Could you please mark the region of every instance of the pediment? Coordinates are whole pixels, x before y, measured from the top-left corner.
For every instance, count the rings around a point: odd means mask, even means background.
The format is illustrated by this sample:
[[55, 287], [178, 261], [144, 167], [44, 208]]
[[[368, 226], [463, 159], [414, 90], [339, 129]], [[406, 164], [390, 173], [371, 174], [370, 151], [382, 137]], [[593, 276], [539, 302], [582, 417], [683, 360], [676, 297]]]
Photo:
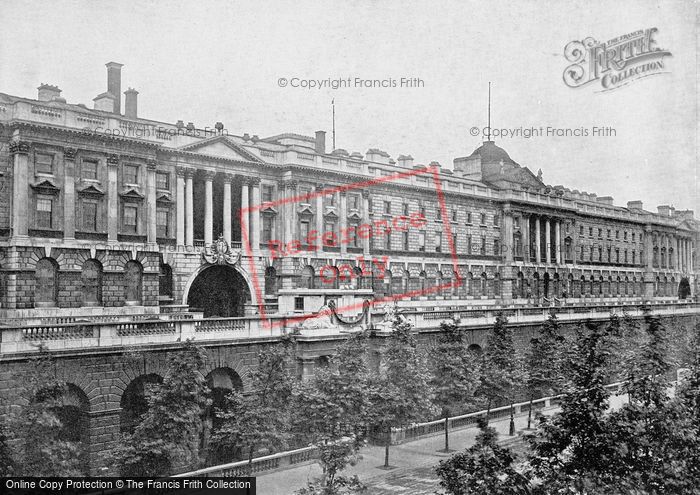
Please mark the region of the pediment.
[[31, 186], [37, 193], [42, 194], [49, 194], [54, 195], [59, 193], [60, 189], [51, 181], [47, 179], [43, 180], [31, 185]]
[[313, 216], [314, 214], [313, 210], [311, 210], [310, 205], [304, 204], [299, 207], [298, 214], [301, 216]]
[[145, 197], [135, 189], [131, 188], [126, 190], [125, 190], [118, 195], [123, 199], [127, 201], [142, 201]]
[[362, 217], [357, 210], [353, 210], [348, 216], [349, 219], [358, 221], [362, 219]]
[[79, 195], [85, 196], [98, 197], [102, 197], [106, 193], [100, 189], [93, 185], [89, 185], [77, 191]]
[[162, 204], [170, 204], [173, 202], [169, 196], [169, 195], [166, 194], [162, 194], [156, 198], [156, 202]]
[[192, 152], [209, 156], [228, 159], [232, 160], [250, 162], [261, 162], [261, 160], [234, 142], [226, 136], [217, 136], [215, 137], [185, 146], [179, 149], [185, 151]]

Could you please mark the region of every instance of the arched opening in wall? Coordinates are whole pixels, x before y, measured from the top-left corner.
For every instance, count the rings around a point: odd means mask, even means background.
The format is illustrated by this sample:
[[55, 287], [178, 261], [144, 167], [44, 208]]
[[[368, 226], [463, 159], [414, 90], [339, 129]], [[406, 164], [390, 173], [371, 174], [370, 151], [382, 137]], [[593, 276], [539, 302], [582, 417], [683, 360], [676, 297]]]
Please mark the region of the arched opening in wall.
[[468, 346], [468, 351], [474, 355], [476, 357], [481, 357], [483, 353], [482, 347], [477, 344], [472, 344]]
[[142, 304], [142, 265], [137, 261], [131, 260], [126, 263], [124, 270], [125, 301], [127, 305], [138, 305]]
[[580, 278], [580, 288], [577, 297], [584, 297], [588, 294], [588, 290], [586, 281], [585, 276], [582, 275]]
[[84, 261], [81, 272], [82, 294], [82, 302], [83, 306], [98, 306], [102, 304], [102, 274], [103, 272], [101, 263], [94, 259]]
[[376, 277], [381, 284], [381, 297], [388, 297], [393, 294], [393, 290], [395, 283], [395, 279], [390, 269], [386, 269], [383, 274], [383, 278]]
[[624, 295], [627, 296], [629, 295], [629, 278], [626, 276], [624, 280]]
[[67, 383], [62, 389], [57, 391], [62, 392], [60, 397], [53, 396], [52, 399], [59, 399], [53, 404], [57, 404], [50, 409], [55, 415], [61, 424], [58, 434], [58, 439], [64, 441], [79, 444], [78, 449], [81, 467], [87, 472], [88, 460], [88, 449], [89, 423], [88, 419], [89, 407], [89, 401], [87, 395], [77, 386], [71, 383]]
[[487, 282], [488, 282], [487, 274], [484, 271], [481, 275], [480, 280], [480, 295], [483, 296], [488, 296]]
[[668, 279], [669, 278], [665, 276], [663, 280], [663, 295], [665, 296], [669, 296], [670, 294], [670, 289]]
[[549, 298], [550, 294], [550, 277], [549, 273], [545, 273], [543, 279], [543, 295], [545, 298]]
[[193, 281], [187, 296], [187, 304], [192, 308], [203, 312], [205, 317], [239, 317], [245, 315], [245, 305], [252, 303], [251, 294], [246, 281], [236, 269], [227, 265], [212, 265], [201, 271]]
[[56, 306], [58, 290], [58, 265], [54, 259], [46, 257], [37, 261], [35, 271], [35, 288], [34, 305], [38, 308], [52, 307]]
[[567, 297], [574, 297], [574, 294], [578, 292], [575, 287], [575, 282], [573, 274], [569, 273], [567, 279], [567, 285], [564, 296]]
[[[298, 288], [309, 289], [313, 289], [315, 284], [314, 281], [314, 277], [315, 275], [313, 267], [307, 264], [301, 271], [298, 281]], [[327, 268], [326, 270], [328, 273], [329, 271]]]
[[691, 288], [687, 277], [683, 277], [680, 281], [678, 288], [678, 297], [681, 299], [687, 299], [691, 294]]
[[561, 290], [560, 277], [558, 273], [553, 274], [553, 296], [558, 298], [562, 296], [560, 291]]
[[638, 288], [636, 276], [634, 276], [633, 275], [631, 285], [632, 283], [632, 295], [635, 296], [639, 295], [638, 290]]
[[355, 266], [352, 270], [352, 285], [354, 289], [361, 289], [363, 286], [363, 274], [362, 270], [359, 266]]
[[409, 290], [410, 285], [410, 274], [408, 270], [403, 270], [402, 277], [402, 293], [406, 294]]
[[212, 402], [205, 412], [204, 417], [204, 426], [201, 437], [201, 443], [200, 447], [203, 452], [207, 452], [207, 460], [209, 465], [219, 464], [232, 461], [237, 456], [238, 452], [232, 451], [228, 448], [215, 448], [209, 445], [209, 441], [212, 433], [216, 432], [225, 421], [217, 416], [217, 411], [227, 411], [227, 395], [235, 390], [239, 391], [243, 391], [243, 384], [241, 378], [233, 369], [226, 367], [213, 369], [206, 377], [207, 384], [210, 390], [210, 397]]
[[476, 290], [475, 286], [472, 272], [468, 272], [467, 275], [465, 282], [467, 295], [472, 296], [472, 297], [476, 295]]
[[518, 272], [517, 276], [518, 290], [518, 295], [521, 299], [526, 297], [526, 291], [524, 275], [522, 272]]
[[142, 375], [132, 380], [123, 392], [120, 402], [121, 411], [120, 416], [120, 432], [131, 434], [142, 419], [142, 417], [148, 410], [148, 395], [154, 387], [162, 383], [162, 378], [156, 374]]
[[494, 275], [493, 283], [494, 289], [494, 296], [499, 298], [502, 294], [501, 293], [501, 283], [500, 274], [501, 273], [497, 272]]
[[655, 279], [654, 288], [654, 296], [659, 296], [660, 294], [660, 289], [661, 281], [659, 276], [658, 275]]
[[166, 301], [171, 301], [173, 297], [173, 286], [172, 269], [170, 265], [165, 263], [161, 261], [159, 269], [159, 299]]
[[615, 294], [619, 296], [621, 293], [621, 277], [617, 275], [616, 280]]
[[424, 294], [425, 292], [427, 281], [427, 276], [425, 271], [421, 271], [419, 275], [419, 289], [421, 293], [420, 295]]
[[[265, 271], [265, 295], [270, 296], [277, 296], [277, 283], [278, 281], [276, 269], [272, 266], [268, 266]], [[311, 279], [313, 282], [313, 275]]]
[[540, 278], [539, 273], [535, 272], [533, 275], [533, 286], [534, 291], [533, 291], [535, 299], [536, 298], [540, 298]]

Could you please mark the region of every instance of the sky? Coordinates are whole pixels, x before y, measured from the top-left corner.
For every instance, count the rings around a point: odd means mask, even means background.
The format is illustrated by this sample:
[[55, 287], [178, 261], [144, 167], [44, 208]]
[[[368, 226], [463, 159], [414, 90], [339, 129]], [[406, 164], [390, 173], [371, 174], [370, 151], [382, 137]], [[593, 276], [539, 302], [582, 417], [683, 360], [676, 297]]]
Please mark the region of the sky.
[[[450, 169], [454, 158], [469, 155], [484, 139], [470, 130], [487, 125], [488, 81], [492, 82], [491, 128], [545, 128], [544, 136], [494, 138], [514, 160], [536, 172], [541, 169], [546, 183], [613, 197], [619, 206], [640, 198], [648, 211], [663, 203], [700, 212], [697, 175], [698, 153], [698, 4], [693, 1], [610, 0], [561, 1], [316, 1], [312, 0], [177, 2], [23, 1], [3, 0], [0, 10], [0, 92], [34, 98], [39, 83], [58, 84], [69, 103], [84, 103], [92, 108], [92, 98], [106, 90], [106, 61], [122, 62], [122, 90], [132, 86], [139, 91], [139, 116], [166, 122], [193, 122], [201, 128], [223, 122], [229, 134], [269, 136], [287, 131], [311, 136], [317, 130], [327, 130], [330, 148], [332, 123], [331, 101], [335, 99], [337, 148], [364, 153], [370, 148], [380, 148], [393, 156], [411, 154], [419, 164], [435, 161]], [[569, 42], [591, 37], [601, 42], [647, 28], [657, 28], [656, 45], [672, 53], [664, 59], [664, 72], [604, 93], [598, 82], [574, 89], [564, 84], [562, 75], [568, 65], [563, 49]], [[350, 87], [301, 88], [302, 81], [351, 79]], [[546, 128], [588, 130], [588, 136], [546, 136]], [[396, 80], [396, 87], [357, 87], [355, 80]], [[423, 81], [418, 87], [400, 87], [401, 77]], [[591, 136], [594, 127], [615, 129], [605, 135]]]

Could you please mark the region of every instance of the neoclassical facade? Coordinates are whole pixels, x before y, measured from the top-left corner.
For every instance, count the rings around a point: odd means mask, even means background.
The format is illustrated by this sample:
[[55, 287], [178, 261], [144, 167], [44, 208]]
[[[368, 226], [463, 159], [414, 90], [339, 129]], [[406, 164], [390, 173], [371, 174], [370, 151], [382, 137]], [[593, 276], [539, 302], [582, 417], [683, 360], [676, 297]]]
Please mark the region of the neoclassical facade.
[[[288, 133], [265, 138], [229, 134], [219, 122], [211, 128], [138, 118], [136, 90], [127, 90], [122, 115], [120, 64], [109, 63], [107, 92], [95, 98], [94, 109], [65, 102], [58, 87], [42, 84], [36, 99], [0, 94], [0, 315], [8, 320], [97, 314], [108, 306], [113, 313], [197, 310], [208, 316], [292, 315], [314, 312], [332, 300], [338, 303], [412, 293], [399, 304], [420, 308], [499, 305], [561, 305], [608, 301], [672, 300], [696, 295], [696, 254], [699, 226], [691, 211], [679, 211], [667, 205], [648, 211], [639, 200], [617, 207], [611, 198], [547, 184], [492, 141], [486, 141], [467, 156], [455, 158], [451, 171], [432, 162], [439, 172], [419, 173], [425, 167], [404, 154], [395, 159], [375, 148], [363, 153], [327, 149], [323, 130], [311, 136]], [[362, 225], [391, 225], [396, 219], [418, 214], [423, 223], [362, 236]], [[273, 248], [292, 243], [297, 249], [281, 257]], [[460, 282], [433, 292], [427, 289], [456, 280]], [[329, 231], [337, 234], [335, 240], [322, 240]], [[444, 204], [435, 190], [438, 179]]]

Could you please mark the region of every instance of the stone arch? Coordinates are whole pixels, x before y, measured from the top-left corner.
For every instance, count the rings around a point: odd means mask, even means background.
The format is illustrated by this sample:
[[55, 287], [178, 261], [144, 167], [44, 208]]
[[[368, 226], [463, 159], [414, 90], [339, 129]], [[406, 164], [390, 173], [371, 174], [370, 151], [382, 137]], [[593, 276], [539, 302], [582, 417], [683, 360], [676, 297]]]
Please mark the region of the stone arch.
[[543, 278], [543, 295], [546, 299], [550, 297], [550, 276], [548, 272], [545, 272]]
[[517, 281], [518, 297], [523, 298], [525, 298], [527, 294], [524, 275], [520, 270], [517, 275]]
[[241, 272], [231, 265], [208, 265], [194, 274], [194, 278], [184, 294], [184, 303], [192, 307], [203, 311], [205, 317], [230, 317], [243, 316], [246, 312], [246, 306], [257, 304], [255, 291], [251, 291], [246, 279]]
[[486, 272], [482, 272], [482, 273], [480, 277], [480, 296], [488, 296], [488, 277]]
[[141, 418], [148, 410], [147, 393], [150, 387], [158, 385], [162, 383], [163, 379], [160, 375], [153, 373], [148, 374], [139, 375], [128, 384], [122, 393], [120, 400], [121, 413], [120, 414], [120, 432], [125, 433], [132, 433], [134, 429], [139, 423]]
[[83, 306], [98, 306], [102, 304], [102, 282], [103, 270], [102, 265], [97, 259], [87, 259], [82, 265], [81, 275]]
[[142, 296], [143, 268], [140, 262], [133, 260], [129, 260], [124, 266], [124, 290], [125, 304], [130, 305], [138, 305], [142, 304]]
[[477, 344], [472, 344], [468, 346], [468, 351], [475, 355], [479, 357], [483, 354], [483, 350], [481, 346]]
[[257, 295], [254, 291], [249, 289], [254, 286], [253, 285], [250, 275], [238, 265], [219, 265], [203, 264], [191, 274], [187, 282], [183, 291], [183, 295], [181, 304], [187, 304], [187, 300], [193, 285], [198, 276], [210, 268], [218, 266], [225, 266], [230, 268], [243, 278], [249, 293], [251, 300], [251, 304], [257, 307], [258, 303]]
[[38, 260], [35, 267], [35, 299], [34, 304], [36, 308], [47, 307], [55, 307], [57, 303], [59, 280], [59, 269], [58, 264], [55, 259], [49, 257], [45, 257]]
[[315, 285], [315, 274], [314, 269], [311, 265], [307, 265], [302, 268], [299, 276], [298, 283], [298, 288], [309, 289], [313, 289]]
[[159, 267], [159, 297], [165, 299], [172, 299], [173, 293], [173, 278], [171, 265], [161, 260]]
[[268, 266], [265, 270], [265, 294], [273, 296], [277, 295], [277, 286], [278, 280], [277, 273], [276, 269], [272, 266]]
[[540, 296], [540, 277], [538, 272], [533, 273], [533, 282], [534, 290], [533, 294], [535, 298], [539, 298]]

